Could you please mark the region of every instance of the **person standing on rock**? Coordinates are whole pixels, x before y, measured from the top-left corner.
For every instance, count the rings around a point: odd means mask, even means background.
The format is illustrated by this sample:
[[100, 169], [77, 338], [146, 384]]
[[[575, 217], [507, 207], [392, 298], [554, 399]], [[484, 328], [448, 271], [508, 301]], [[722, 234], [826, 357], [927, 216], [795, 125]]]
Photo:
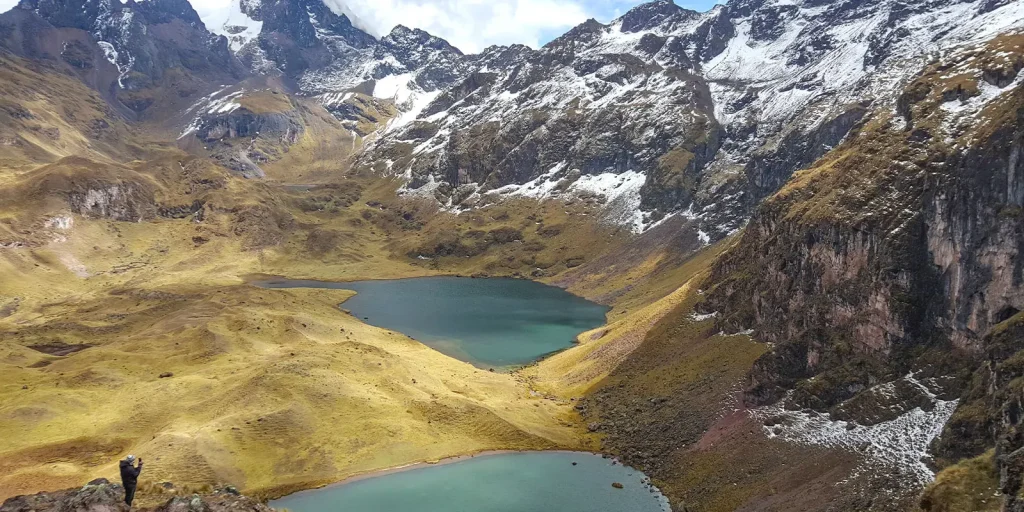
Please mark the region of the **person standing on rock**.
[[125, 502], [130, 508], [136, 491], [138, 477], [143, 467], [143, 463], [142, 459], [138, 459], [138, 466], [134, 465], [136, 458], [134, 455], [128, 455], [124, 460], [120, 461], [120, 474], [125, 493]]

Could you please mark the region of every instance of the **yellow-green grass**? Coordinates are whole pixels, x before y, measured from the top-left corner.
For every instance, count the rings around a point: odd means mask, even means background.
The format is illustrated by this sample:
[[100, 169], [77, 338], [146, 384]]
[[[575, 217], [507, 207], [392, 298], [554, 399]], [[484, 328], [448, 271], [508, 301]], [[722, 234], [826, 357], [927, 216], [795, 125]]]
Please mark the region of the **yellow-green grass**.
[[[104, 118], [103, 100], [73, 80], [54, 78], [52, 89], [29, 98], [30, 85], [47, 79], [15, 66], [18, 75], [5, 82], [12, 98], [31, 109], [42, 129], [57, 128], [61, 137], [35, 141], [26, 151], [0, 150], [0, 239], [24, 244], [0, 249], [0, 497], [79, 485], [97, 477], [116, 478], [116, 460], [131, 452], [147, 460], [142, 486], [172, 480], [182, 489], [229, 483], [256, 495], [277, 495], [388, 467], [493, 449], [596, 448], [566, 395], [538, 394], [532, 376], [484, 372], [396, 333], [363, 324], [337, 308], [349, 292], [326, 290], [264, 290], [245, 284], [246, 275], [263, 274], [338, 281], [448, 274], [518, 275], [556, 283], [570, 272], [601, 277], [576, 279], [570, 289], [588, 297], [624, 297], [617, 311], [640, 311], [688, 281], [691, 270], [674, 271], [677, 254], [655, 251], [626, 280], [617, 277], [628, 268], [585, 270], [603, 255], [616, 255], [633, 240], [629, 231], [597, 223], [594, 206], [517, 199], [458, 215], [439, 211], [432, 201], [395, 198], [398, 181], [348, 172], [349, 159], [361, 142], [312, 101], [294, 100], [306, 131], [281, 159], [264, 166], [271, 181], [241, 180], [213, 164], [156, 139], [166, 127], [112, 125], [117, 136], [102, 144], [85, 132], [89, 125], [64, 119], [53, 98], [69, 95], [80, 99], [75, 119]], [[66, 195], [114, 186], [138, 186], [152, 202], [143, 222], [120, 222], [71, 214]], [[451, 233], [468, 242], [484, 232], [518, 229], [523, 239], [487, 245], [471, 257], [413, 258], [412, 253]], [[187, 206], [203, 202], [202, 214], [167, 219], [157, 212]], [[274, 96], [261, 95], [247, 109], [273, 111], [285, 108]], [[308, 192], [287, 191], [273, 182], [331, 185]], [[90, 346], [64, 355], [46, 353], [67, 345]], [[71, 218], [71, 225], [47, 224], [54, 217]], [[386, 109], [366, 119], [388, 118]], [[628, 329], [643, 328], [638, 315]]]
[[[383, 211], [365, 204], [393, 193], [394, 184], [353, 178], [365, 191], [358, 202], [333, 214], [300, 211], [290, 206], [291, 194], [257, 182], [230, 179], [210, 196], [217, 205], [201, 223], [186, 219], [154, 219], [139, 223], [75, 217], [70, 230], [39, 229], [40, 245], [0, 250], [1, 308], [14, 304], [0, 323], [0, 497], [77, 485], [96, 477], [115, 477], [117, 459], [130, 452], [148, 460], [143, 482], [169, 481], [194, 487], [228, 482], [254, 494], [274, 495], [340, 480], [350, 475], [415, 462], [492, 449], [595, 448], [567, 397], [533, 393], [532, 381], [521, 375], [485, 372], [434, 351], [395, 332], [368, 326], [337, 309], [348, 292], [324, 290], [265, 290], [245, 285], [244, 276], [258, 273], [331, 280], [410, 277], [475, 269], [503, 276], [508, 256], [522, 253], [515, 247], [495, 247], [465, 262], [441, 260], [436, 267], [408, 257], [402, 249], [441, 230], [522, 226], [531, 240], [538, 237], [530, 212], [548, 212], [550, 220], [569, 226], [539, 252], [561, 261], [585, 247], [599, 250], [625, 243], [588, 219], [556, 204], [516, 203], [466, 216], [424, 212], [424, 227], [407, 231], [388, 218], [363, 219], [363, 211]], [[246, 250], [249, 233], [239, 230], [237, 210], [263, 205], [283, 208], [294, 220], [279, 243]], [[314, 228], [337, 231], [337, 245], [315, 258], [306, 251], [306, 239]], [[56, 343], [91, 347], [62, 357], [28, 347]], [[156, 194], [180, 201], [180, 193], [154, 169]], [[60, 213], [46, 205], [25, 210], [42, 218]]]
[[[532, 449], [579, 446], [571, 411], [564, 403], [534, 397], [510, 375], [487, 372], [442, 355], [398, 333], [365, 325], [336, 308], [347, 292], [320, 290], [266, 290], [247, 286], [181, 287], [123, 289], [41, 308], [68, 323], [17, 325], [5, 334], [0, 385], [4, 398], [0, 412], [1, 494], [10, 495], [45, 488], [76, 485], [98, 476], [114, 477], [117, 458], [131, 452], [148, 460], [146, 479], [193, 484], [228, 482], [258, 494], [315, 486], [358, 473], [418, 461], [496, 448]], [[88, 344], [92, 347], [66, 356], [49, 355], [27, 347], [58, 341], [71, 345]]]
[[939, 472], [935, 480], [925, 490], [921, 499], [921, 509], [930, 512], [976, 512], [997, 511], [1001, 509], [1003, 499], [999, 492], [999, 480], [994, 461], [994, 449], [978, 457], [964, 460]]
[[[697, 296], [697, 290], [712, 262], [732, 241], [726, 240], [704, 250], [677, 266], [673, 266], [648, 286], [635, 289], [634, 294], [624, 295], [615, 306], [623, 311], [606, 325], [578, 335], [576, 347], [555, 355], [523, 371], [533, 380], [536, 387], [546, 392], [568, 397], [581, 396], [591, 390], [610, 374], [635, 351], [658, 322], [668, 314], [689, 314], [692, 310], [678, 311], [679, 306], [685, 302], [692, 304]], [[625, 286], [629, 281], [646, 277], [646, 274], [627, 273], [623, 275], [600, 276], [607, 281], [622, 280], [620, 286]], [[638, 267], [654, 273], [664, 253], [652, 257], [653, 262]], [[662, 294], [665, 283], [678, 287]]]

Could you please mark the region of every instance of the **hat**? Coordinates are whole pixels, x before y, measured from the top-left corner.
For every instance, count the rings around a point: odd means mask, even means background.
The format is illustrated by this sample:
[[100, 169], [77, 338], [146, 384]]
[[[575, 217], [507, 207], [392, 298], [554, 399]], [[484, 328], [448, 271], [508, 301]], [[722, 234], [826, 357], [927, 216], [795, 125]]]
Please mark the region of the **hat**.
[[132, 463], [134, 462], [136, 458], [135, 456], [130, 454], [130, 455], [127, 456], [125, 460], [130, 463]]

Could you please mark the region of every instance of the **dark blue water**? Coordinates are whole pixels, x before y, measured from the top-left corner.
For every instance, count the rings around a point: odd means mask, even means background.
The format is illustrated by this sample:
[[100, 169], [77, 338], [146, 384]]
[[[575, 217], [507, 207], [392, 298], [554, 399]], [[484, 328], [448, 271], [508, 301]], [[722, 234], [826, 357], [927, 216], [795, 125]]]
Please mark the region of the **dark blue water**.
[[[478, 456], [449, 464], [423, 467], [355, 481], [312, 491], [305, 491], [270, 502], [270, 506], [295, 512], [662, 512], [668, 510], [667, 499], [645, 484], [642, 473], [593, 454], [562, 452], [529, 452]], [[611, 485], [617, 481], [624, 487], [618, 490]]]
[[355, 290], [357, 294], [341, 306], [369, 324], [398, 331], [412, 337], [445, 354], [484, 367], [499, 367], [526, 364], [571, 346], [578, 334], [604, 324], [608, 308], [573, 295], [559, 288], [531, 281], [499, 278], [478, 279], [454, 277], [430, 277], [411, 279], [349, 282], [345, 283], [280, 279], [261, 281], [256, 285], [272, 288], [312, 287]]

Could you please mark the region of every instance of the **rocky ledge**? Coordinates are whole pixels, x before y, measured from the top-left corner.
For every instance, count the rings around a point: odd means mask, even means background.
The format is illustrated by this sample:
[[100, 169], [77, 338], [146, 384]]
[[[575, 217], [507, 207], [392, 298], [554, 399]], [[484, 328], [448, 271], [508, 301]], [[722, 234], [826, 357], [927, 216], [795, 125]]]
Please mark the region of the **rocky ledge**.
[[[0, 506], [0, 512], [126, 512], [130, 510], [123, 502], [124, 491], [122, 486], [110, 483], [107, 479], [97, 479], [80, 488], [49, 492], [44, 492], [33, 495], [19, 496], [8, 499]], [[152, 512], [273, 512], [273, 509], [258, 501], [241, 495], [233, 487], [226, 487], [207, 494], [175, 495], [155, 506], [147, 506], [153, 502], [151, 494], [137, 497], [133, 510]], [[174, 493], [174, 487], [169, 483], [160, 487], [166, 491]]]

